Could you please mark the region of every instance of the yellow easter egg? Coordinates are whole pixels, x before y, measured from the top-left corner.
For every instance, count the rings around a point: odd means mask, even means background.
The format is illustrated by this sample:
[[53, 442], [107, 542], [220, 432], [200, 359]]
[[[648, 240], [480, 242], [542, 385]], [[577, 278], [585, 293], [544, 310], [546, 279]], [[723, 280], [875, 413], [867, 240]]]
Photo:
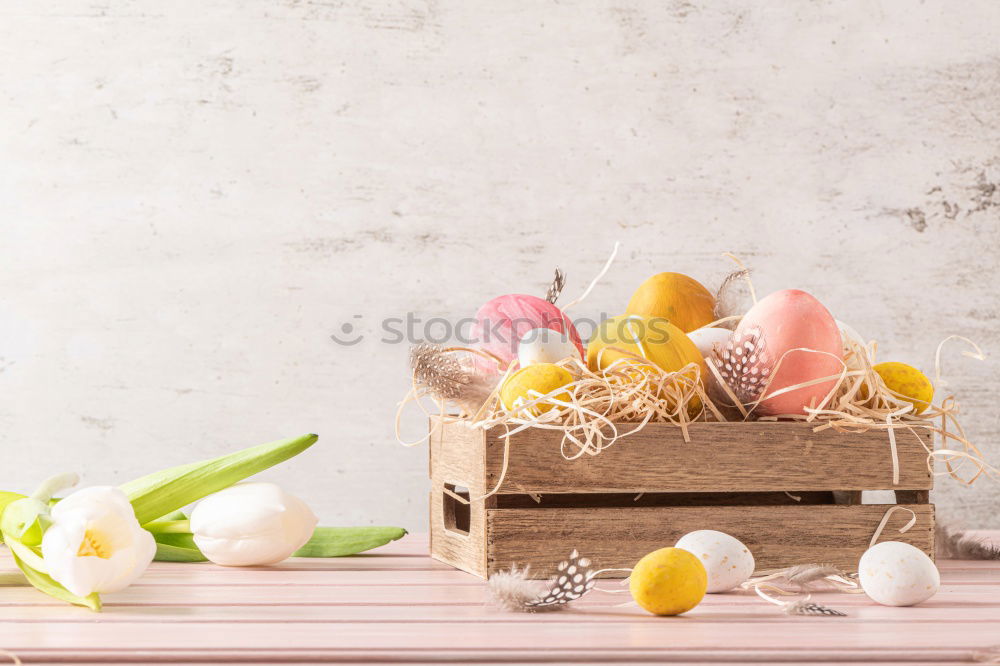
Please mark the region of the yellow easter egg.
[[685, 332], [692, 331], [706, 325], [714, 320], [715, 297], [704, 286], [694, 279], [680, 273], [664, 272], [650, 277], [636, 289], [626, 309], [626, 313], [649, 317], [665, 318]]
[[663, 318], [653, 318], [636, 315], [623, 315], [602, 321], [587, 345], [587, 365], [595, 372], [606, 369], [617, 361], [635, 356], [645, 359], [667, 372], [676, 372], [688, 364], [695, 363], [702, 369], [701, 376], [705, 376], [704, 360], [696, 345], [679, 328]]
[[649, 612], [658, 615], [676, 615], [689, 611], [700, 603], [707, 591], [708, 579], [707, 572], [701, 561], [689, 551], [674, 547], [669, 547], [654, 551], [646, 555], [637, 563], [632, 571], [629, 582], [630, 591], [633, 598], [640, 606]]
[[899, 396], [904, 398], [914, 406], [913, 414], [920, 414], [928, 408], [932, 400], [934, 392], [934, 387], [928, 378], [916, 368], [901, 362], [883, 362], [875, 365], [873, 369], [879, 374], [888, 389]]
[[[513, 411], [523, 404], [550, 393], [572, 382], [574, 378], [567, 370], [552, 363], [534, 363], [515, 372], [504, 381], [500, 391], [500, 399], [503, 407], [509, 411]], [[557, 406], [543, 402], [532, 406], [520, 409], [518, 416], [526, 418], [542, 414]], [[563, 391], [552, 396], [554, 400], [569, 401], [571, 397], [568, 391]]]
[[[622, 369], [622, 365], [633, 365], [640, 372], [648, 372], [648, 368], [640, 359], [644, 359], [668, 373], [678, 372], [687, 365], [694, 363], [700, 368], [699, 381], [703, 386], [707, 371], [704, 359], [694, 342], [676, 326], [662, 318], [650, 318], [637, 315], [622, 315], [602, 322], [587, 345], [587, 363], [591, 370], [598, 373], [617, 363], [614, 369]], [[701, 401], [696, 395], [688, 403], [689, 414], [694, 415], [701, 407]], [[695, 372], [689, 371], [692, 380]]]

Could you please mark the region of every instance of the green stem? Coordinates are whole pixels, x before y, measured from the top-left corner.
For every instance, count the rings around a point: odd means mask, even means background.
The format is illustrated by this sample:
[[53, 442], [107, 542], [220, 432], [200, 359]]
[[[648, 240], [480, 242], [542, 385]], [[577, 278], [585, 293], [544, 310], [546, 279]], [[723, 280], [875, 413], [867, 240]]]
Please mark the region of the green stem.
[[152, 533], [157, 534], [167, 534], [190, 533], [190, 520], [157, 520], [143, 525], [143, 528]]
[[51, 477], [43, 482], [31, 496], [43, 502], [48, 502], [54, 494], [68, 488], [74, 487], [79, 481], [79, 476], [75, 473], [65, 473]]

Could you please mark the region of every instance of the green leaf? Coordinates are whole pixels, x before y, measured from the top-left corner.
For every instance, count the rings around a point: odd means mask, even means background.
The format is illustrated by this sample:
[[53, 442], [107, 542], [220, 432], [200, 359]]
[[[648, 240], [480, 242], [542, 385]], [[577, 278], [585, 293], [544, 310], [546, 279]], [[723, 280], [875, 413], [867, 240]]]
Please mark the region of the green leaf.
[[406, 529], [395, 527], [318, 527], [308, 542], [292, 555], [296, 557], [337, 557], [355, 554], [381, 546], [398, 539], [407, 534]]
[[2, 513], [6, 506], [12, 502], [20, 499], [24, 499], [26, 496], [21, 494], [7, 491], [0, 491], [0, 513]]
[[154, 533], [157, 549], [154, 559], [158, 561], [181, 562], [203, 562], [208, 560], [198, 548], [194, 541], [192, 533]]
[[83, 598], [72, 594], [49, 576], [37, 571], [23, 562], [17, 555], [12, 553], [14, 561], [32, 586], [44, 593], [59, 600], [86, 607], [97, 612], [101, 610], [101, 600], [96, 592]]
[[170, 545], [157, 542], [154, 560], [162, 562], [204, 562], [208, 559], [196, 548], [188, 548]]
[[154, 534], [179, 534], [190, 533], [190, 521], [186, 519], [180, 520], [168, 520], [160, 519], [145, 524], [141, 527]]
[[[8, 491], [0, 491], [0, 524], [2, 524], [2, 516], [4, 511], [8, 505], [18, 500], [24, 499], [27, 497], [21, 494]], [[4, 541], [1, 534], [0, 536], [0, 542]]]
[[183, 511], [177, 510], [161, 517], [156, 520], [161, 521], [168, 521], [187, 520], [188, 518], [186, 514], [185, 515]]
[[298, 437], [260, 445], [213, 459], [180, 466], [160, 471], [125, 484], [121, 488], [131, 501], [139, 523], [144, 524], [160, 518], [208, 495], [228, 487], [246, 478], [295, 456], [311, 446], [318, 439], [318, 435], [311, 434]]
[[25, 497], [11, 502], [5, 506], [0, 519], [0, 529], [5, 535], [18, 540], [27, 546], [36, 546], [40, 544], [44, 530], [48, 526], [49, 514], [48, 502], [31, 497]]
[[154, 534], [154, 540], [158, 543], [176, 547], [180, 547], [189, 549], [198, 550], [193, 538], [193, 534], [189, 533], [161, 533], [159, 534]]

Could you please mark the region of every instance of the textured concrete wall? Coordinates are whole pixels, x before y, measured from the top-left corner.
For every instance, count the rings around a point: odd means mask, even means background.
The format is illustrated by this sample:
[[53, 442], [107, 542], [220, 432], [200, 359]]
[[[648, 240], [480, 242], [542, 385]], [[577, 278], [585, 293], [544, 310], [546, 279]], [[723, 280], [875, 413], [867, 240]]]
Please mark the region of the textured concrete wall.
[[[961, 396], [965, 427], [995, 462], [1000, 461], [998, 285], [1000, 253], [1000, 4], [992, 0], [953, 2], [679, 2], [286, 1], [278, 2], [42, 1], [0, 3], [0, 488], [24, 489], [51, 472], [75, 468], [91, 483], [116, 482], [157, 467], [310, 430], [323, 436], [310, 453], [270, 475], [308, 497], [327, 523], [396, 523], [421, 530], [426, 512], [426, 449], [398, 447], [392, 432], [395, 404], [406, 388], [405, 346], [380, 343], [379, 320], [390, 315], [466, 317], [485, 299], [509, 291], [542, 293], [556, 264], [569, 272], [568, 295], [578, 294], [620, 240], [621, 258], [577, 315], [618, 312], [641, 279], [659, 270], [681, 270], [714, 285], [729, 268], [719, 253], [732, 249], [754, 266], [761, 292], [794, 286], [812, 291], [841, 318], [880, 343], [884, 356], [931, 368], [936, 343], [953, 332], [973, 337], [991, 354], [985, 363], [964, 359], [955, 347], [944, 354], [949, 386]], [[1000, 486], [984, 479], [971, 490], [943, 481], [936, 495], [943, 516], [1000, 528]], [[337, 346], [329, 337], [346, 321], [367, 337], [354, 347]]]

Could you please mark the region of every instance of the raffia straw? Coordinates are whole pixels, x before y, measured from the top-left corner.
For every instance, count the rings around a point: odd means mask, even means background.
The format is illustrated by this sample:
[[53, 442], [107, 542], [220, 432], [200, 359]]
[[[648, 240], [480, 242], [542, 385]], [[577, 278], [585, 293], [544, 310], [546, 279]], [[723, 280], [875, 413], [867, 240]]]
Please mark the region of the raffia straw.
[[[848, 339], [844, 361], [845, 368], [833, 389], [818, 406], [805, 408], [805, 414], [763, 417], [759, 420], [796, 420], [815, 423], [814, 433], [830, 428], [845, 432], [862, 432], [870, 430], [886, 430], [894, 467], [894, 483], [898, 483], [897, 434], [903, 432], [909, 433], [926, 449], [928, 469], [936, 476], [948, 476], [965, 485], [970, 485], [983, 475], [1000, 481], [1000, 470], [986, 462], [982, 453], [968, 438], [957, 418], [958, 403], [953, 396], [947, 396], [937, 404], [932, 404], [920, 414], [914, 414], [912, 405], [906, 397], [890, 390], [874, 369], [877, 347], [876, 343], [862, 344]], [[927, 446], [917, 434], [918, 430], [928, 431], [940, 439], [938, 446]], [[782, 389], [790, 390], [836, 378], [832, 376]], [[945, 465], [945, 471], [936, 471], [933, 464], [937, 458]], [[973, 467], [971, 475], [961, 475], [964, 467]], [[950, 447], [949, 443], [959, 444], [959, 448]], [[764, 398], [779, 394], [775, 392]]]
[[585, 300], [599, 281], [603, 278], [610, 268], [615, 259], [620, 247], [620, 242], [615, 242], [611, 255], [600, 272], [599, 272], [580, 296], [561, 308], [563, 312]]
[[953, 335], [948, 336], [939, 343], [935, 353], [935, 386], [939, 388], [946, 384], [942, 377], [941, 368], [941, 352], [946, 343], [953, 339], [964, 341], [974, 348], [976, 352], [963, 351], [961, 355], [981, 361], [985, 361], [985, 356], [979, 346], [970, 339], [960, 335]]
[[876, 544], [893, 513], [897, 511], [903, 511], [908, 512], [912, 518], [897, 531], [901, 534], [905, 533], [915, 525], [917, 520], [917, 516], [914, 511], [902, 506], [891, 506], [884, 514], [876, 528], [870, 540], [869, 549]]

